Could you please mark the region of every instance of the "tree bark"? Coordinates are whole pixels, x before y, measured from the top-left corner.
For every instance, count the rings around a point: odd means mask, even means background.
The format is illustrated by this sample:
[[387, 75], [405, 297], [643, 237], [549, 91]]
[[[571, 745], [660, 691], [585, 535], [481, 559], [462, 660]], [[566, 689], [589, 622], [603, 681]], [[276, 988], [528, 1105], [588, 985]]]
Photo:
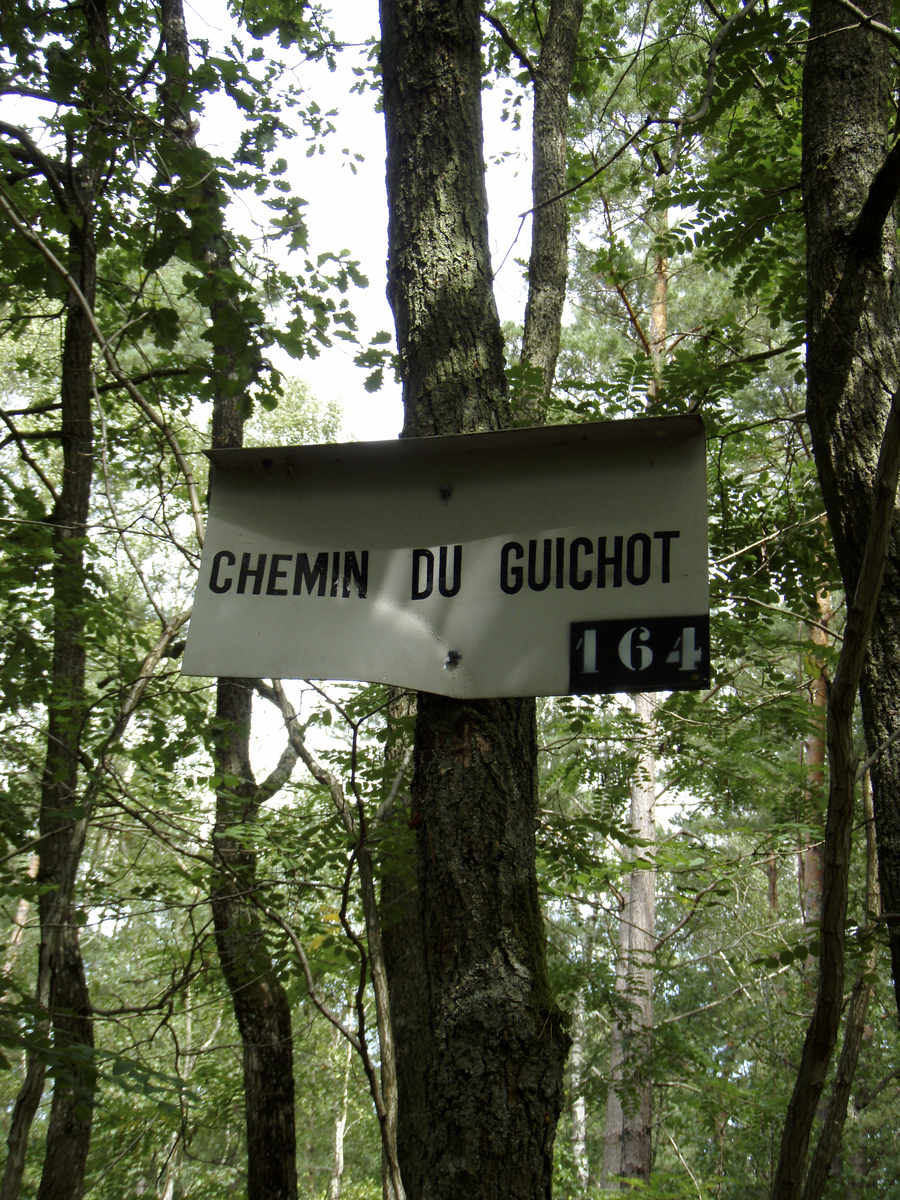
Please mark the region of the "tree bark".
[[[522, 348], [522, 361], [543, 371], [541, 395], [544, 402], [551, 394], [559, 351], [568, 272], [568, 201], [558, 198], [567, 188], [568, 102], [578, 36], [583, 16], [583, 0], [551, 0], [546, 31], [534, 79], [532, 202], [534, 206], [532, 244], [528, 270], [529, 288]], [[541, 406], [533, 404], [525, 414], [534, 424], [544, 421]]]
[[[563, 1018], [549, 991], [535, 868], [534, 826], [537, 813], [535, 708], [533, 700], [491, 700], [466, 703], [420, 693], [416, 724], [412, 797], [431, 1036], [426, 1072], [427, 1138], [421, 1149], [422, 1195], [428, 1200], [456, 1197], [548, 1197], [550, 1187], [553, 1139], [562, 1100], [562, 1075], [568, 1041]], [[388, 295], [394, 311], [404, 391], [404, 436], [496, 429], [509, 425], [501, 334], [490, 282], [482, 141], [479, 6], [471, 0], [381, 0], [382, 46], [389, 210]]]
[[[811, 10], [811, 35], [804, 73], [803, 184], [807, 228], [808, 328], [808, 415], [816, 463], [846, 594], [853, 596], [860, 573], [879, 449], [892, 395], [900, 379], [900, 295], [896, 286], [896, 227], [890, 204], [879, 206], [892, 106], [889, 43], [872, 30], [853, 28], [845, 10], [834, 0], [814, 0]], [[895, 517], [892, 540], [861, 687], [862, 715], [869, 755], [884, 747], [900, 716], [900, 644], [895, 633], [900, 624], [900, 525]], [[895, 743], [881, 752], [871, 768], [883, 903], [886, 913], [900, 913], [900, 744]], [[895, 990], [900, 1008], [900, 919], [887, 920]], [[890, 11], [875, 5], [871, 16], [890, 23]]]

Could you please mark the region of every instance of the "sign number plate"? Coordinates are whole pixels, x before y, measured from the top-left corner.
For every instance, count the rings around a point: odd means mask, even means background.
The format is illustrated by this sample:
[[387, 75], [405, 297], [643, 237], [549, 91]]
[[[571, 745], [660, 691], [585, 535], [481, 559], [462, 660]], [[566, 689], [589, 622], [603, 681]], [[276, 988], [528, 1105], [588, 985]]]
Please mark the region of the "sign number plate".
[[706, 614], [693, 616], [664, 617], [577, 622], [570, 625], [570, 693], [589, 694], [667, 690], [694, 690], [709, 687], [710, 674], [709, 618]]

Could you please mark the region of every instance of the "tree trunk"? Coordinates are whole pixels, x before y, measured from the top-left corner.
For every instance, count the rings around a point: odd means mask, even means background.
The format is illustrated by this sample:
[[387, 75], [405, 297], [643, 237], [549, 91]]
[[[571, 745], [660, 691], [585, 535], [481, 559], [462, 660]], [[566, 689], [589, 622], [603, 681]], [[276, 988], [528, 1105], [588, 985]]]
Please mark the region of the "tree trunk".
[[[583, 14], [583, 0], [551, 0], [546, 32], [533, 82], [534, 90], [532, 203], [534, 207], [531, 255], [528, 268], [529, 288], [522, 348], [522, 362], [542, 369], [541, 397], [545, 402], [551, 393], [559, 350], [568, 271], [568, 218], [567, 199], [558, 199], [567, 188], [568, 102], [578, 36]], [[543, 422], [542, 406], [533, 404], [525, 414], [532, 423]]]
[[587, 1154], [587, 1106], [584, 1094], [584, 1066], [586, 1041], [585, 1018], [585, 991], [582, 987], [575, 998], [571, 1027], [572, 1045], [569, 1058], [569, 1066], [572, 1118], [572, 1153], [577, 1181], [580, 1189], [585, 1193], [590, 1183], [590, 1169]]
[[256, 884], [256, 853], [232, 830], [242, 825], [252, 825], [257, 816], [256, 787], [249, 764], [249, 735], [252, 704], [252, 681], [222, 678], [217, 685], [215, 760], [216, 773], [240, 780], [235, 786], [221, 786], [217, 791], [216, 823], [212, 839], [216, 858], [221, 867], [214, 876], [211, 900], [220, 963], [231, 995], [243, 1047], [243, 1074], [247, 1135], [247, 1200], [291, 1200], [297, 1193], [292, 1026], [288, 1000], [269, 957], [259, 916], [247, 897]]
[[[247, 1186], [249, 1200], [291, 1200], [297, 1193], [292, 1024], [287, 996], [267, 952], [260, 916], [249, 899], [256, 885], [256, 853], [233, 829], [256, 822], [260, 795], [252, 772], [249, 749], [253, 680], [222, 678], [217, 684], [213, 755], [217, 774], [236, 783], [223, 783], [217, 790], [213, 845], [217, 865], [212, 884], [211, 903], [220, 962], [232, 1001], [242, 1043], [248, 1167]], [[194, 126], [188, 105], [189, 49], [182, 0], [162, 0], [161, 19], [168, 71], [160, 95], [167, 136], [177, 145], [196, 150]], [[213, 448], [234, 448], [242, 446], [245, 403], [239, 358], [254, 342], [247, 329], [244, 336], [212, 348], [216, 385], [213, 403], [212, 440]], [[230, 266], [229, 249], [222, 235], [224, 224], [223, 200], [212, 161], [204, 186], [204, 244], [198, 248], [212, 271]], [[218, 315], [231, 308], [227, 297], [211, 305], [214, 335]]]
[[[841, 1141], [860, 1052], [866, 1031], [866, 1014], [874, 989], [869, 981], [876, 967], [879, 949], [877, 939], [873, 943], [865, 957], [846, 1006], [844, 1039], [836, 1073], [827, 1104], [824, 1108], [817, 1142], [803, 1188], [802, 1200], [821, 1200], [835, 1161], [841, 1150]], [[874, 816], [870, 788], [865, 786], [866, 846], [866, 910], [869, 918], [878, 911], [879, 889], [874, 830]], [[849, 1162], [851, 1173], [854, 1161], [850, 1158]]]
[[[896, 286], [896, 228], [891, 206], [898, 182], [882, 174], [892, 110], [889, 42], [874, 32], [853, 26], [836, 0], [814, 0], [811, 11], [812, 28], [804, 74], [803, 180], [807, 230], [808, 324], [808, 414], [816, 463], [846, 593], [852, 597], [859, 576], [873, 490], [873, 479], [891, 396], [900, 379], [900, 295]], [[869, 754], [879, 751], [899, 724], [900, 683], [900, 524], [895, 520], [890, 553], [862, 682], [862, 714]], [[900, 742], [884, 748], [871, 768], [883, 903], [887, 913], [900, 914]], [[900, 918], [888, 919], [895, 991], [900, 1004]], [[876, 20], [890, 22], [890, 11], [877, 6], [871, 11]]]
[[[85, 593], [84, 541], [87, 535], [93, 467], [93, 335], [87, 315], [74, 295], [67, 297], [60, 391], [61, 411], [62, 485], [50, 520], [53, 560], [53, 670], [47, 717], [47, 754], [41, 786], [39, 888], [40, 943], [36, 995], [38, 1011], [44, 1015], [42, 1033], [52, 1029], [54, 1051], [63, 1057], [55, 1078], [38, 1200], [80, 1200], [91, 1133], [95, 1076], [92, 1062], [93, 1022], [79, 943], [74, 892], [89, 819], [79, 789], [82, 728], [87, 708], [85, 692], [86, 656], [83, 640]], [[65, 183], [65, 200], [70, 206], [69, 269], [90, 308], [95, 301], [97, 253], [93, 227], [93, 204], [100, 176], [87, 148], [82, 162]], [[8, 1141], [9, 1150], [0, 1197], [13, 1200], [19, 1195], [29, 1132], [43, 1092], [46, 1068], [37, 1053], [28, 1057], [25, 1081], [16, 1101]], [[91, 0], [84, 6], [85, 40], [97, 53], [98, 93], [103, 90], [108, 29], [105, 6]]]
[[[421, 909], [416, 877], [414, 835], [410, 829], [412, 817], [408, 787], [399, 791], [392, 813], [385, 817], [394, 827], [387, 843], [390, 857], [385, 856], [380, 864], [381, 882], [380, 913], [398, 1083], [397, 1151], [407, 1200], [419, 1200], [424, 1186], [424, 1161], [422, 1150], [428, 1138], [426, 1083], [423, 1065], [431, 1055], [431, 1028]], [[384, 754], [398, 770], [412, 748], [410, 740], [397, 733], [399, 722], [415, 718], [416, 706], [415, 697], [398, 691], [392, 698], [388, 716], [394, 728]]]
[[[614, 1189], [622, 1186], [618, 1179], [649, 1181], [651, 1162], [651, 1081], [648, 1065], [652, 1037], [655, 930], [655, 867], [635, 868], [630, 874], [625, 898], [619, 919], [619, 951], [616, 976], [617, 1007], [611, 1038], [611, 1087], [608, 1097], [602, 1175], [603, 1186]], [[651, 843], [655, 840], [656, 763], [652, 740], [655, 723], [655, 695], [635, 695], [634, 707], [642, 728], [639, 758], [631, 787], [630, 825], [636, 836]], [[643, 859], [652, 854], [652, 849], [644, 848], [637, 852]]]
[[[562, 1073], [569, 1038], [547, 982], [543, 926], [536, 885], [534, 830], [537, 811], [535, 706], [533, 700], [491, 700], [465, 703], [420, 693], [416, 724], [412, 797], [432, 1041], [426, 1068], [427, 1139], [419, 1148], [425, 1200], [455, 1197], [547, 1197], [550, 1189], [553, 1139], [562, 1100]], [[503, 343], [490, 282], [482, 140], [479, 6], [471, 0], [381, 0], [382, 60], [388, 155], [389, 239], [388, 293], [394, 312], [404, 391], [406, 436], [504, 428], [509, 421], [503, 361]]]
[[[804, 743], [804, 763], [807, 769], [807, 812], [804, 824], [812, 826], [812, 833], [805, 833], [798, 861], [802, 920], [805, 925], [818, 925], [821, 915], [824, 856], [823, 834], [824, 829], [826, 739], [826, 720], [828, 685], [823, 662], [814, 658], [811, 663], [812, 676], [808, 684], [811, 707], [810, 728]], [[821, 624], [828, 625], [831, 615], [830, 597], [825, 591], [816, 596]], [[828, 640], [828, 634], [816, 624], [809, 628], [812, 643], [825, 647]]]

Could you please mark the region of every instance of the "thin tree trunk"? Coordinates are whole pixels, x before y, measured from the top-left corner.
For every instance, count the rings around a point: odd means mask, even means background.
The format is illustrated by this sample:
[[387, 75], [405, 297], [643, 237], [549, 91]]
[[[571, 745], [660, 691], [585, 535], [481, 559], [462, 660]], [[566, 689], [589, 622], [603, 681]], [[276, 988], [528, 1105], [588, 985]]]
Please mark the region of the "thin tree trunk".
[[340, 1099], [335, 1103], [334, 1120], [333, 1165], [328, 1190], [328, 1200], [340, 1200], [342, 1179], [344, 1171], [344, 1145], [347, 1122], [350, 1067], [352, 1048], [350, 1042], [340, 1039], [343, 1043], [344, 1059], [342, 1071], [342, 1083]]
[[[426, 1200], [456, 1197], [546, 1197], [550, 1189], [553, 1138], [562, 1100], [562, 1070], [568, 1043], [561, 1014], [549, 991], [535, 869], [534, 823], [537, 814], [535, 705], [529, 700], [456, 701], [420, 693], [416, 725], [412, 798], [432, 1037], [426, 1072], [428, 1137], [420, 1148]], [[433, 0], [381, 0], [382, 60], [388, 153], [389, 239], [388, 295], [394, 311], [404, 388], [405, 436], [503, 428], [508, 422], [502, 338], [491, 288], [487, 238], [481, 117], [479, 6], [468, 0], [450, 6]]]
[[[289, 1002], [266, 949], [260, 915], [247, 898], [256, 887], [256, 855], [246, 840], [232, 831], [243, 825], [252, 826], [258, 816], [259, 794], [250, 763], [249, 745], [252, 713], [252, 680], [222, 678], [217, 682], [214, 751], [216, 773], [239, 782], [217, 788], [213, 846], [218, 867], [213, 878], [211, 901], [218, 951], [242, 1040], [245, 1108], [247, 1124], [248, 1200], [291, 1200], [297, 1193], [292, 1026]], [[193, 120], [185, 101], [190, 68], [189, 51], [182, 0], [162, 0], [161, 17], [168, 67], [161, 97], [167, 135], [176, 144], [196, 151]], [[241, 389], [240, 346], [233, 342], [213, 346], [217, 385], [213, 402], [212, 447], [233, 448], [242, 446], [245, 398]], [[205, 188], [205, 243], [199, 248], [212, 271], [231, 265], [224, 235], [223, 199], [211, 161]], [[230, 307], [227, 298], [211, 306], [214, 332], [218, 316]], [[252, 346], [252, 334], [246, 329], [244, 348]]]
[[[394, 828], [387, 842], [390, 858], [382, 858], [380, 911], [384, 959], [388, 985], [398, 1086], [397, 1151], [407, 1200], [420, 1200], [425, 1179], [422, 1149], [428, 1137], [426, 1084], [423, 1066], [431, 1055], [431, 1030], [422, 918], [416, 876], [414, 836], [410, 828], [412, 817], [408, 786], [399, 790], [391, 813], [384, 817]], [[388, 714], [395, 731], [386, 748], [386, 759], [399, 769], [412, 751], [411, 741], [397, 736], [397, 723], [415, 718], [416, 698], [408, 693], [396, 693], [392, 699]]]
[[[566, 189], [568, 161], [568, 102], [579, 30], [583, 16], [583, 0], [551, 0], [539, 62], [533, 73], [534, 99], [532, 148], [533, 164], [532, 187], [533, 220], [532, 243], [528, 272], [529, 287], [522, 347], [522, 361], [542, 370], [541, 400], [546, 401], [552, 390], [560, 344], [568, 271], [568, 212], [566, 199], [558, 199]], [[531, 403], [525, 415], [534, 424], [544, 422], [542, 405]]]
[[[622, 1188], [619, 1179], [649, 1181], [651, 1165], [651, 1118], [652, 1084], [647, 1064], [652, 1042], [655, 927], [655, 869], [652, 865], [631, 871], [619, 920], [619, 948], [616, 977], [616, 998], [617, 1006], [611, 1039], [610, 1090], [607, 1103], [602, 1182], [609, 1189]], [[635, 695], [634, 708], [641, 726], [641, 747], [631, 789], [630, 825], [636, 836], [652, 844], [655, 840], [655, 820], [656, 760], [652, 742], [655, 725], [655, 695]], [[643, 847], [635, 853], [652, 862], [652, 848]]]
[[[81, 616], [85, 600], [84, 546], [90, 507], [93, 459], [92, 391], [93, 387], [93, 335], [87, 316], [73, 295], [68, 296], [60, 386], [63, 474], [59, 497], [50, 520], [53, 554], [53, 668], [47, 718], [48, 733], [47, 754], [41, 787], [39, 887], [40, 943], [36, 999], [41, 1015], [37, 1036], [52, 1034], [54, 1051], [64, 1056], [54, 1084], [38, 1200], [80, 1200], [91, 1132], [95, 1075], [91, 1061], [93, 1022], [79, 943], [74, 892], [89, 819], [78, 791], [82, 729], [86, 711], [85, 685], [86, 663]], [[96, 288], [96, 247], [94, 241], [92, 207], [99, 177], [93, 163], [65, 181], [66, 197], [72, 207], [69, 240], [69, 268], [88, 304], [93, 307]], [[30, 1129], [43, 1093], [46, 1069], [39, 1052], [28, 1055], [25, 1080], [14, 1107], [0, 1198], [15, 1200], [19, 1195]], [[108, 30], [105, 7], [93, 0], [85, 4], [85, 39], [96, 53], [97, 71], [104, 75]]]
[[[813, 0], [811, 34], [804, 73], [803, 180], [807, 231], [808, 325], [808, 415], [816, 463], [846, 594], [852, 598], [859, 579], [874, 487], [875, 471], [892, 394], [900, 381], [900, 292], [896, 284], [897, 258], [895, 222], [892, 207], [898, 184], [890, 171], [881, 175], [893, 112], [891, 51], [885, 38], [846, 19], [846, 11], [837, 0]], [[862, 680], [862, 716], [869, 755], [880, 752], [871, 769], [883, 899], [886, 913], [900, 913], [900, 743], [886, 744], [899, 723], [900, 695], [900, 525], [895, 518], [892, 542]], [[888, 919], [895, 992], [900, 1009], [900, 918]], [[868, 9], [877, 21], [891, 23], [890, 11], [879, 3]]]
[[[865, 1034], [867, 1009], [874, 991], [869, 979], [876, 967], [879, 951], [878, 943], [875, 939], [864, 960], [853, 987], [846, 1009], [843, 1046], [828, 1102], [824, 1110], [818, 1139], [803, 1189], [802, 1200], [821, 1200], [836, 1157], [840, 1152], [842, 1136], [860, 1051]], [[865, 780], [864, 792], [866, 825], [866, 908], [869, 919], [878, 913], [880, 905], [874, 823], [874, 812], [870, 788]]]
[[577, 993], [572, 1014], [572, 1044], [569, 1061], [572, 1120], [572, 1151], [576, 1176], [580, 1188], [585, 1192], [590, 1182], [590, 1171], [587, 1153], [587, 1106], [584, 1094], [585, 1011], [584, 988]]
[[[828, 685], [823, 663], [818, 658], [812, 662], [812, 676], [808, 685], [812, 709], [810, 728], [804, 743], [804, 761], [807, 771], [806, 785], [808, 814], [806, 823], [813, 825], [813, 832], [804, 834], [804, 843], [799, 853], [798, 863], [802, 917], [805, 925], [816, 924], [820, 922], [824, 863], [823, 835], [818, 830], [819, 822], [815, 818], [821, 813], [824, 817], [826, 744], [826, 721]], [[828, 625], [831, 615], [830, 598], [826, 592], [821, 592], [816, 596], [821, 625]], [[814, 644], [824, 647], [828, 641], [828, 634], [818, 625], [811, 625], [810, 637]], [[824, 831], [824, 819], [821, 823]]]

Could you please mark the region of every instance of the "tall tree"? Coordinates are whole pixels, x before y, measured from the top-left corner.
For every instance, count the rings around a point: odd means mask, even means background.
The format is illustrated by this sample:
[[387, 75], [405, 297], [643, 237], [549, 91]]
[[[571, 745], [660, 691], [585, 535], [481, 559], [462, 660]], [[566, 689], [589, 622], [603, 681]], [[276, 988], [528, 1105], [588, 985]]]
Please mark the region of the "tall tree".
[[[417, 840], [417, 866], [429, 1001], [426, 1071], [427, 1137], [422, 1147], [424, 1196], [545, 1197], [550, 1187], [553, 1138], [562, 1100], [562, 1070], [568, 1043], [563, 1016], [550, 993], [535, 870], [534, 826], [537, 811], [535, 706], [532, 700], [460, 702], [420, 693], [416, 721], [412, 794]], [[404, 398], [404, 437], [504, 428], [509, 422], [501, 332], [491, 289], [482, 140], [479, 6], [471, 0], [382, 0], [381, 15], [389, 213], [388, 294], [395, 316]]]
[[831, 781], [826, 827], [822, 903], [822, 951], [817, 999], [785, 1125], [774, 1196], [799, 1196], [811, 1126], [838, 1031], [843, 993], [849, 852], [853, 819], [856, 764], [851, 742], [850, 719], [861, 675], [862, 716], [870, 755], [883, 903], [886, 909], [897, 999], [900, 993], [900, 749], [892, 738], [900, 702], [900, 655], [896, 635], [900, 598], [900, 527], [895, 508], [900, 439], [900, 364], [897, 351], [900, 313], [896, 284], [897, 252], [893, 204], [900, 189], [900, 149], [896, 143], [887, 155], [892, 80], [890, 10], [876, 5], [867, 11], [851, 5], [856, 18], [849, 20], [846, 4], [817, 0], [811, 7], [811, 35], [803, 73], [803, 185], [807, 240], [808, 416], [816, 462], [850, 609], [839, 663], [829, 697], [828, 734]]
[[[288, 754], [274, 775], [260, 787], [254, 777], [250, 752], [253, 680], [224, 678], [217, 680], [212, 751], [218, 777], [213, 843], [215, 866], [210, 896], [220, 962], [230, 994], [242, 1043], [247, 1146], [247, 1188], [249, 1200], [291, 1200], [297, 1193], [293, 1044], [290, 1005], [265, 943], [263, 920], [253, 905], [257, 855], [251, 842], [260, 807], [288, 778], [297, 756]], [[161, 16], [165, 74], [161, 97], [166, 131], [173, 151], [169, 172], [201, 177], [205, 230], [197, 235], [199, 253], [212, 276], [232, 275], [234, 250], [229, 242], [225, 218], [226, 195], [211, 157], [197, 146], [188, 82], [191, 74], [190, 52], [182, 0], [162, 0]], [[260, 367], [258, 350], [244, 310], [226, 293], [215, 296], [210, 306], [213, 371], [212, 448], [236, 448], [243, 445], [244, 421], [253, 404], [247, 387]]]
[[651, 1122], [652, 1078], [649, 1065], [653, 1020], [654, 957], [656, 938], [656, 871], [645, 847], [655, 842], [656, 756], [654, 743], [656, 695], [640, 694], [634, 697], [638, 742], [638, 760], [630, 788], [631, 798], [629, 818], [633, 833], [644, 848], [633, 853], [645, 859], [628, 874], [625, 893], [620, 903], [616, 991], [618, 1004], [611, 1035], [610, 1090], [607, 1107], [602, 1176], [604, 1186], [612, 1188], [627, 1186], [618, 1179], [634, 1179], [649, 1183], [651, 1164]]
[[[93, 1024], [76, 917], [76, 881], [87, 832], [88, 814], [81, 791], [82, 740], [87, 713], [84, 608], [86, 602], [85, 551], [93, 474], [94, 436], [92, 410], [94, 337], [90, 320], [96, 296], [97, 250], [97, 204], [106, 158], [102, 122], [95, 116], [69, 164], [48, 161], [22, 130], [17, 138], [25, 169], [43, 171], [69, 224], [67, 268], [76, 285], [66, 293], [66, 314], [60, 386], [62, 482], [48, 520], [52, 535], [53, 589], [53, 666], [47, 710], [47, 755], [41, 784], [39, 902], [41, 932], [36, 997], [40, 1012], [52, 1029], [54, 1048], [65, 1066], [56, 1072], [39, 1193], [42, 1200], [80, 1200], [94, 1112]], [[88, 0], [73, 42], [90, 65], [82, 83], [88, 105], [98, 113], [109, 105], [109, 23], [103, 1]], [[18, 1196], [29, 1132], [45, 1085], [46, 1059], [40, 1049], [30, 1053], [25, 1081], [16, 1102], [1, 1195], [7, 1200]]]

